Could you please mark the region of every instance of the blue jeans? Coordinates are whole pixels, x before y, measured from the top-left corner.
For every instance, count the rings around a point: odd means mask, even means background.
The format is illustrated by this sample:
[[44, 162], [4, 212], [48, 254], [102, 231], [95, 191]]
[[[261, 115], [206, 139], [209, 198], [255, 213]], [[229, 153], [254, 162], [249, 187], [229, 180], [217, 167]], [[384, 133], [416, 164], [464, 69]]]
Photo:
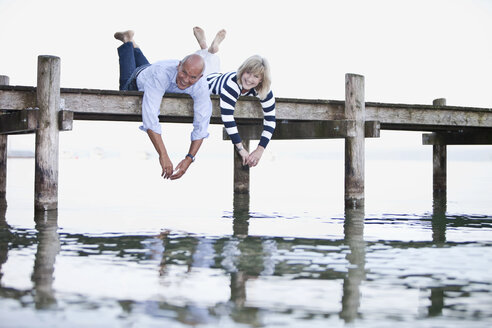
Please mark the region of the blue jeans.
[[139, 73], [146, 67], [150, 65], [143, 53], [139, 48], [134, 48], [132, 42], [128, 42], [118, 47], [119, 63], [120, 72], [119, 87], [120, 90], [138, 90], [136, 82], [136, 78]]

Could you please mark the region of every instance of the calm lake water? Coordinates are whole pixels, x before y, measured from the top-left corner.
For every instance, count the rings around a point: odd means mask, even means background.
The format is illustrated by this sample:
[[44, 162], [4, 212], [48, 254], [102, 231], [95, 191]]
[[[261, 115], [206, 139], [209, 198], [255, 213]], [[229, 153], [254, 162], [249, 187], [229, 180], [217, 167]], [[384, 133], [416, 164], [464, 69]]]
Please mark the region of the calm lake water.
[[290, 153], [288, 144], [273, 145], [258, 168], [251, 170], [251, 195], [234, 196], [232, 190], [232, 155], [229, 143], [216, 153], [205, 150], [182, 180], [173, 182], [160, 180], [156, 159], [151, 156], [110, 156], [99, 150], [83, 156], [64, 152], [60, 153], [59, 210], [38, 215], [33, 211], [34, 159], [10, 158], [8, 162], [8, 209], [0, 218], [0, 327], [389, 327], [492, 327], [492, 161], [448, 161], [448, 191], [445, 199], [432, 199], [432, 160], [367, 159], [366, 164], [366, 208], [361, 211], [346, 211], [343, 207], [343, 159], [308, 156], [297, 148]]

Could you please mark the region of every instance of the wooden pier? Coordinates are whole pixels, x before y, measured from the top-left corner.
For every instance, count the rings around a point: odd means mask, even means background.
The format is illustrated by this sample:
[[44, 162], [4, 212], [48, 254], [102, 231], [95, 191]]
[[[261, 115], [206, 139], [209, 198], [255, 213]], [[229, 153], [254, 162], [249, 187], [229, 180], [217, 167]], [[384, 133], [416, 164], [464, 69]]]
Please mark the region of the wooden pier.
[[[446, 194], [446, 145], [492, 144], [492, 109], [448, 106], [445, 99], [436, 99], [432, 105], [385, 104], [365, 102], [364, 93], [364, 77], [356, 74], [346, 74], [345, 79], [346, 92], [345, 101], [315, 100], [276, 98], [276, 109], [277, 127], [272, 139], [314, 139], [345, 138], [345, 209], [364, 208], [364, 179], [365, 137], [379, 137], [380, 129], [414, 131], [423, 131], [423, 145], [433, 145], [433, 186], [435, 195]], [[6, 207], [7, 136], [11, 134], [36, 133], [35, 166], [35, 209], [43, 211], [53, 210], [58, 207], [58, 131], [70, 131], [74, 120], [141, 121], [142, 92], [60, 88], [60, 58], [52, 56], [38, 56], [38, 87], [10, 86], [8, 77], [0, 75], [0, 181], [0, 206]], [[236, 104], [235, 116], [241, 135], [247, 149], [251, 140], [259, 139], [262, 128], [263, 113], [259, 102], [251, 97], [243, 97]], [[160, 122], [192, 123], [193, 118], [193, 101], [188, 95], [166, 94], [161, 104]], [[242, 167], [240, 159], [231, 145], [231, 150], [234, 154], [234, 193], [249, 193], [249, 169]], [[211, 124], [222, 124], [218, 98], [212, 95], [213, 109]], [[224, 131], [224, 139], [228, 138]]]

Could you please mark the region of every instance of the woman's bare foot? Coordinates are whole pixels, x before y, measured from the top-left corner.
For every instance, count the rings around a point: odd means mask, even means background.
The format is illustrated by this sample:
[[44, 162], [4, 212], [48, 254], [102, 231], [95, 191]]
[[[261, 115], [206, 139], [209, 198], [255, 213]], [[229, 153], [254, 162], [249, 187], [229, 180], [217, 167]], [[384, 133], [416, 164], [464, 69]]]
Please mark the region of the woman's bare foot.
[[207, 48], [207, 44], [205, 34], [203, 29], [197, 26], [193, 28], [193, 32], [199, 44], [201, 49], [205, 49]]
[[225, 29], [223, 29], [218, 32], [217, 33], [211, 45], [208, 50], [209, 52], [213, 54], [217, 52], [218, 52], [220, 43], [223, 41], [226, 35], [226, 33]]

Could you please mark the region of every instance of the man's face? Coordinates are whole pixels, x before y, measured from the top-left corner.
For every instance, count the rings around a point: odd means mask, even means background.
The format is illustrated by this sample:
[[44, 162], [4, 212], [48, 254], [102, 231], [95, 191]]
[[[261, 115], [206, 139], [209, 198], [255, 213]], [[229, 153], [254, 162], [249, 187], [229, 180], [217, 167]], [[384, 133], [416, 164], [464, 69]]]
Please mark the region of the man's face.
[[193, 62], [189, 60], [185, 62], [181, 62], [178, 66], [178, 71], [176, 79], [176, 82], [179, 89], [183, 90], [189, 87], [195, 83], [201, 78], [202, 74], [202, 67], [193, 63]]

